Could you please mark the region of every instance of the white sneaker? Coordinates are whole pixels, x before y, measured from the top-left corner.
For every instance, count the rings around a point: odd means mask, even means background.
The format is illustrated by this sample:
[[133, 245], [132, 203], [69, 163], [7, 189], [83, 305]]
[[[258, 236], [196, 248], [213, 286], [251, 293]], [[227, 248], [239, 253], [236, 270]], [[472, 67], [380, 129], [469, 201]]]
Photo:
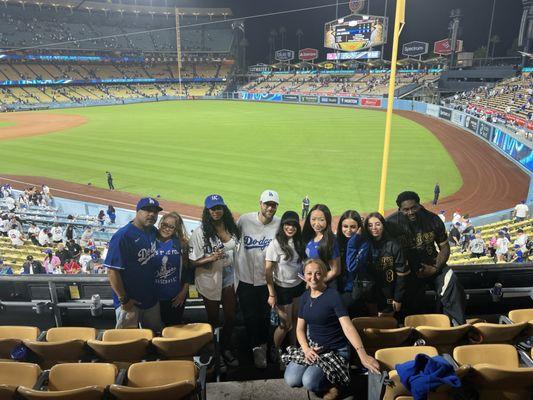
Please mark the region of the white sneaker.
[[253, 348], [254, 363], [256, 368], [263, 369], [267, 368], [266, 351], [266, 344], [263, 344], [263, 345]]
[[238, 360], [233, 354], [230, 350], [224, 350], [222, 353], [222, 357], [228, 366], [233, 367], [237, 367], [239, 366], [239, 362]]

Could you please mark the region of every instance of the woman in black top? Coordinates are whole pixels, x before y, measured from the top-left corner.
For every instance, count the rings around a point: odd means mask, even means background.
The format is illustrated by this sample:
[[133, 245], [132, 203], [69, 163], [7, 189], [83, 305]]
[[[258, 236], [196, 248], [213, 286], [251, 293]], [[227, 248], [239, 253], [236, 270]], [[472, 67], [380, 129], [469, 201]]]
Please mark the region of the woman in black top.
[[369, 302], [374, 304], [377, 311], [378, 316], [391, 316], [396, 312], [400, 312], [406, 289], [406, 278], [410, 271], [406, 263], [399, 243], [391, 237], [387, 231], [385, 219], [379, 212], [369, 214], [364, 223], [364, 230], [370, 239], [370, 256], [368, 270], [373, 277], [374, 281], [374, 288], [372, 296]]

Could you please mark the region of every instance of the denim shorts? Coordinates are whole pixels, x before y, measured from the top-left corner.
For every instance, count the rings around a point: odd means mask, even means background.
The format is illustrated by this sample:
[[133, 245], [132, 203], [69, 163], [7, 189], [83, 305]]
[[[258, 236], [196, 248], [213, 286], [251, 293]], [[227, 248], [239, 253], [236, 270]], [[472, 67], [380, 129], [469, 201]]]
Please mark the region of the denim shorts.
[[223, 275], [222, 288], [225, 288], [234, 285], [234, 266], [232, 265], [223, 268]]

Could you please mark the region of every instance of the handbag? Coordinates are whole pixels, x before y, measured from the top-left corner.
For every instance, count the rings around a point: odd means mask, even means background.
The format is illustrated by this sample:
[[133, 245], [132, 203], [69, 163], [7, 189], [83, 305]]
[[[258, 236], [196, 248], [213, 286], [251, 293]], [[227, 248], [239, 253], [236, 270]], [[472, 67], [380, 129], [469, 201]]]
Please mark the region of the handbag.
[[356, 301], [370, 298], [373, 291], [375, 285], [375, 281], [373, 277], [368, 273], [364, 271], [359, 271], [356, 275], [353, 281], [353, 286], [351, 294], [353, 300]]

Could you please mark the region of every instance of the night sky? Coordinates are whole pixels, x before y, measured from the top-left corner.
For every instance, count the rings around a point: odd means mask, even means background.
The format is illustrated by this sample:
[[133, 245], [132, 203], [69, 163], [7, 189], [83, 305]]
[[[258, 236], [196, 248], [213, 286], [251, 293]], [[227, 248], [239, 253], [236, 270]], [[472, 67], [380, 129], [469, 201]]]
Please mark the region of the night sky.
[[[430, 42], [430, 51], [434, 41], [447, 37], [450, 11], [455, 8], [460, 8], [463, 13], [461, 38], [464, 42], [464, 51], [473, 51], [487, 43], [493, 0], [407, 0], [406, 15], [406, 24], [400, 39], [400, 44], [415, 40]], [[323, 27], [325, 22], [335, 19], [335, 5], [329, 8], [248, 20], [246, 24], [246, 34], [250, 44], [248, 51], [248, 64], [268, 61], [268, 39], [270, 30], [284, 26], [287, 30], [285, 47], [297, 50], [296, 30], [300, 28], [304, 33], [302, 40], [302, 47], [313, 47], [320, 50], [323, 60], [327, 51], [323, 47]], [[182, 5], [230, 7], [235, 16], [242, 17], [277, 11], [288, 10], [319, 5], [335, 4], [335, 0], [214, 0], [194, 1], [181, 0]], [[513, 41], [518, 35], [522, 9], [521, 0], [497, 0], [492, 35], [497, 34], [501, 39], [495, 50], [495, 56], [507, 56], [507, 50], [511, 48]], [[384, 15], [385, 0], [368, 0], [371, 15]], [[396, 1], [389, 0], [387, 14], [393, 17]], [[351, 14], [347, 5], [339, 5], [339, 16]], [[389, 42], [392, 42], [393, 18], [389, 22]], [[384, 58], [390, 59], [390, 48], [386, 45]], [[281, 46], [279, 34], [276, 48]]]

